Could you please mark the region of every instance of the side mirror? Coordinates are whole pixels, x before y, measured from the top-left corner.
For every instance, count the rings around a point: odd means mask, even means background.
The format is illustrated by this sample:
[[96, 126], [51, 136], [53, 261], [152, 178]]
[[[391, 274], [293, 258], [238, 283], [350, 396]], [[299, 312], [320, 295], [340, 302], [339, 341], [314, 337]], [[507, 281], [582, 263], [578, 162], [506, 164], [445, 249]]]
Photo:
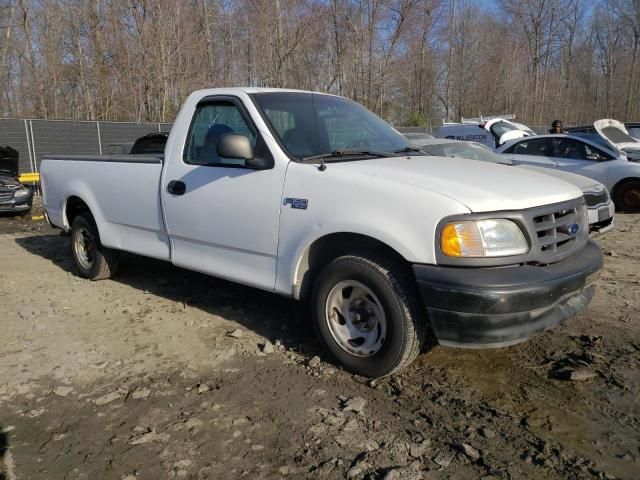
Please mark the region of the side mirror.
[[217, 153], [220, 157], [247, 160], [253, 159], [254, 155], [253, 148], [248, 137], [242, 134], [236, 133], [228, 133], [221, 136], [217, 145]]

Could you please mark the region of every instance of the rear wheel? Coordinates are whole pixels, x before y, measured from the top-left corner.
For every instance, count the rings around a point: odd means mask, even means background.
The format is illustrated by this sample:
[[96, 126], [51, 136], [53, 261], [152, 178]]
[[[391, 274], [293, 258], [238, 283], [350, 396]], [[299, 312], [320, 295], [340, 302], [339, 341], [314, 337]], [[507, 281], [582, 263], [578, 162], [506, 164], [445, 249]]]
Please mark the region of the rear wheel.
[[412, 362], [419, 353], [423, 343], [426, 330], [426, 323], [413, 279], [403, 266], [385, 258], [354, 255], [347, 255], [335, 259], [322, 270], [316, 280], [312, 297], [312, 307], [314, 326], [323, 347], [336, 361], [352, 372], [369, 377], [379, 377], [391, 374]]
[[617, 209], [622, 211], [635, 212], [640, 211], [640, 181], [636, 180], [628, 180], [616, 187], [614, 197], [614, 202]]
[[81, 213], [76, 216], [73, 221], [71, 235], [71, 244], [74, 261], [80, 275], [91, 280], [98, 280], [112, 277], [116, 273], [119, 262], [119, 252], [105, 247], [100, 243], [99, 234], [93, 217], [88, 213]]

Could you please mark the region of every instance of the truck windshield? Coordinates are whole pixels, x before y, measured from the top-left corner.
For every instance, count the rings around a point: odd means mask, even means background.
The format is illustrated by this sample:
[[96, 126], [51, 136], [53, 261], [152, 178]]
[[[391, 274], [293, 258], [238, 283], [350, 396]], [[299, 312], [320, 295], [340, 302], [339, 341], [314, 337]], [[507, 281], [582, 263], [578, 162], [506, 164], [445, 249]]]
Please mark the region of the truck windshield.
[[[251, 95], [272, 132], [278, 139], [289, 155], [297, 159], [335, 154], [336, 158], [341, 160], [358, 158], [353, 151], [370, 152], [379, 152], [391, 154], [403, 152], [403, 156], [413, 152], [408, 140], [380, 118], [357, 103], [344, 98], [330, 95], [299, 92], [270, 92]], [[341, 158], [341, 152], [351, 152], [350, 156]], [[364, 153], [359, 157], [377, 156]]]

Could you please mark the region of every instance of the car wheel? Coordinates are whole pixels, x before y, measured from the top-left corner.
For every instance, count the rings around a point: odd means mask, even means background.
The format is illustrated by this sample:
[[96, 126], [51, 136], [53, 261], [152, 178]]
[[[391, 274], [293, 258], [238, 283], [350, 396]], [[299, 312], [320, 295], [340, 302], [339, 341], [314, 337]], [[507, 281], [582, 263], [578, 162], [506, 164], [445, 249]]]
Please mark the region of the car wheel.
[[427, 327], [416, 286], [409, 272], [399, 264], [385, 258], [354, 255], [346, 255], [333, 260], [320, 273], [315, 281], [312, 297], [312, 311], [315, 330], [322, 345], [332, 358], [351, 372], [372, 378], [385, 376], [394, 373], [413, 361], [423, 345]]
[[81, 213], [75, 217], [72, 224], [71, 239], [71, 245], [73, 257], [80, 276], [93, 280], [98, 280], [110, 278], [116, 273], [119, 262], [119, 252], [105, 247], [101, 244], [97, 227], [93, 218], [90, 213]]
[[640, 181], [636, 180], [628, 180], [616, 187], [615, 191], [614, 200], [615, 205], [618, 210], [632, 212], [640, 211]]

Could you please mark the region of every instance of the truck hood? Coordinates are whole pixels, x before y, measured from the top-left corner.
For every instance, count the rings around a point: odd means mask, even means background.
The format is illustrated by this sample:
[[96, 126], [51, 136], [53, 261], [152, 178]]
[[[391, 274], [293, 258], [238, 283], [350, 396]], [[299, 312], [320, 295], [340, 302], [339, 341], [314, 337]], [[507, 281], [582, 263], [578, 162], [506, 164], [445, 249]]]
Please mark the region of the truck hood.
[[612, 119], [602, 119], [594, 122], [594, 126], [597, 132], [613, 146], [627, 155], [630, 160], [636, 160], [640, 159], [640, 142], [630, 136], [624, 125], [619, 121]]
[[578, 188], [566, 182], [544, 174], [510, 166], [459, 158], [427, 156], [411, 156], [331, 163], [327, 165], [331, 169], [339, 169], [343, 174], [357, 176], [368, 175], [428, 190], [456, 200], [473, 212], [484, 212], [504, 210], [517, 210], [561, 202], [581, 197], [583, 193]]

